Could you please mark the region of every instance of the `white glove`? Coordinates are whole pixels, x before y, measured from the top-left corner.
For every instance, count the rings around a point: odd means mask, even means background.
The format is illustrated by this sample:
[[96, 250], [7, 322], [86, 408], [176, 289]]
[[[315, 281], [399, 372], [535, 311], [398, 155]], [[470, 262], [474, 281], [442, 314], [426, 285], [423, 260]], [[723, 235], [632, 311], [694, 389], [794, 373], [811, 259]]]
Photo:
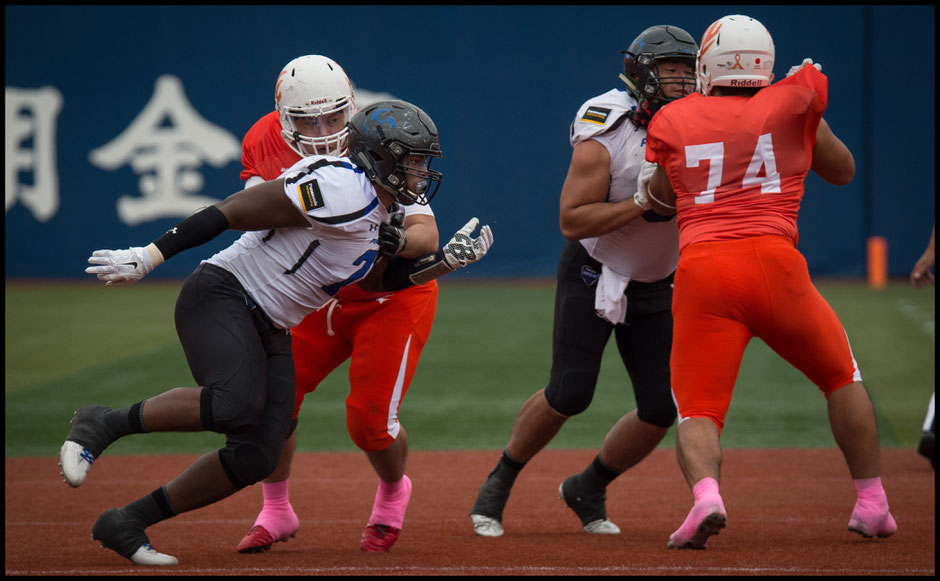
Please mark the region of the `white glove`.
[[817, 69], [817, 71], [821, 72], [822, 68], [821, 64], [816, 63], [815, 64], [811, 58], [805, 58], [799, 65], [791, 66], [786, 76], [787, 77], [791, 76], [803, 68], [804, 66], [811, 65]]
[[144, 247], [133, 247], [125, 250], [96, 250], [88, 260], [89, 263], [98, 266], [91, 266], [86, 268], [85, 272], [89, 274], [95, 274], [99, 280], [105, 281], [107, 286], [126, 286], [137, 282], [154, 269], [149, 255]]
[[651, 209], [649, 198], [649, 183], [659, 164], [643, 160], [638, 177], [637, 190], [634, 196], [634, 200], [637, 205], [645, 210]]
[[474, 217], [463, 227], [455, 233], [454, 237], [444, 246], [443, 251], [444, 260], [448, 267], [454, 270], [480, 260], [486, 254], [493, 243], [493, 236], [489, 224], [481, 227], [479, 236], [474, 240], [469, 235], [475, 230], [479, 223], [478, 218]]

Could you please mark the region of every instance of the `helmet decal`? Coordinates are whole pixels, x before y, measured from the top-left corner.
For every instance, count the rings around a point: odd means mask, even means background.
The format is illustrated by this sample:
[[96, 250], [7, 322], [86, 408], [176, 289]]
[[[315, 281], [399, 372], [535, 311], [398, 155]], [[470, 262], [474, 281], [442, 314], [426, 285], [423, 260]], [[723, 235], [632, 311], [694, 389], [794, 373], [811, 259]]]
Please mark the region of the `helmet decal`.
[[[374, 131], [380, 134], [385, 133], [379, 128], [383, 125], [388, 125], [392, 128], [397, 128], [397, 121], [391, 113], [391, 109], [387, 108], [378, 108], [373, 112], [365, 126], [366, 132], [370, 134]], [[386, 112], [390, 113], [381, 119], [380, 114]]]
[[775, 57], [775, 50], [773, 40], [769, 32], [759, 21], [745, 15], [730, 15], [717, 20], [708, 28], [703, 36], [697, 60], [696, 69], [700, 91], [707, 96], [715, 86], [758, 88], [770, 85], [774, 79], [772, 71]]

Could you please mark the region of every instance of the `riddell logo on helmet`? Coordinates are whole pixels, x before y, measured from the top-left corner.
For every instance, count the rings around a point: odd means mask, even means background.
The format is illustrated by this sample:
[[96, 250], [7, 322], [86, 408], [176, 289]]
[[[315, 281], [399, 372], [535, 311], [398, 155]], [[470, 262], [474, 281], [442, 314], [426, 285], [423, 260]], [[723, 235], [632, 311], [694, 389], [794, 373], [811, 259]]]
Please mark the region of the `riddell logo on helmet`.
[[762, 80], [735, 80], [730, 80], [730, 86], [735, 87], [753, 87], [760, 86]]

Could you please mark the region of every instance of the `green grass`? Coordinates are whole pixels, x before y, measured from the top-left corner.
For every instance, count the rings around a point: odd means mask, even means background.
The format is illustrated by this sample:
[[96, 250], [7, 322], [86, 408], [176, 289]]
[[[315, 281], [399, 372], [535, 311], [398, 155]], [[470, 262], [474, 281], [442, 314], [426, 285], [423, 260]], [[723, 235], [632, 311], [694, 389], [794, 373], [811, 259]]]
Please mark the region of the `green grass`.
[[[129, 288], [113, 288], [81, 283], [6, 283], [6, 339], [5, 436], [7, 456], [55, 456], [68, 430], [68, 421], [77, 406], [92, 403], [121, 407], [175, 387], [193, 384], [173, 323], [173, 309], [180, 283], [148, 282]], [[520, 405], [547, 381], [550, 364], [554, 286], [546, 282], [448, 282], [442, 282], [435, 326], [400, 414], [413, 450], [496, 449], [504, 447]], [[877, 411], [882, 443], [886, 447], [915, 446], [935, 379], [934, 289], [913, 289], [900, 280], [877, 292], [858, 282], [823, 281], [816, 284], [841, 317]], [[824, 398], [809, 381], [756, 339], [747, 348], [722, 439], [724, 447], [826, 447], [834, 445], [827, 421]], [[594, 401], [588, 411], [568, 421], [550, 448], [596, 448], [615, 421], [635, 405], [627, 375], [611, 341], [605, 357]], [[356, 450], [347, 435], [344, 421], [348, 365], [343, 365], [306, 398], [298, 429], [300, 450]], [[222, 444], [223, 436], [211, 433], [135, 435], [121, 440], [108, 449], [110, 453], [192, 453], [208, 451]], [[674, 429], [661, 445], [674, 446]]]

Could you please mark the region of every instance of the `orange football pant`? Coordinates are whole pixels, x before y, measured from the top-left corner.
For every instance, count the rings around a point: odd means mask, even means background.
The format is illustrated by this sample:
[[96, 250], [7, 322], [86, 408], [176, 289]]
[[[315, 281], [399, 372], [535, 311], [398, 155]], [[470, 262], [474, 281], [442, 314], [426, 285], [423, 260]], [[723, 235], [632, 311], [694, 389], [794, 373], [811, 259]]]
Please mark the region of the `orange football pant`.
[[415, 372], [421, 352], [430, 334], [437, 303], [438, 285], [434, 282], [386, 294], [364, 292], [355, 287], [346, 287], [336, 296], [337, 300], [310, 314], [292, 332], [292, 347], [296, 376], [294, 419], [298, 415], [304, 396], [315, 389], [326, 376], [349, 358], [350, 393], [346, 400], [346, 420], [348, 432], [356, 445], [365, 452], [382, 450], [392, 443], [399, 433], [398, 411]]
[[671, 359], [672, 389], [680, 420], [691, 417], [708, 417], [722, 429], [746, 345], [754, 335], [807, 376], [828, 397], [831, 392], [861, 378], [842, 324], [830, 306], [811, 283], [805, 259], [789, 238], [769, 235], [736, 240], [694, 243], [682, 249], [675, 277], [673, 303], [674, 331]]

